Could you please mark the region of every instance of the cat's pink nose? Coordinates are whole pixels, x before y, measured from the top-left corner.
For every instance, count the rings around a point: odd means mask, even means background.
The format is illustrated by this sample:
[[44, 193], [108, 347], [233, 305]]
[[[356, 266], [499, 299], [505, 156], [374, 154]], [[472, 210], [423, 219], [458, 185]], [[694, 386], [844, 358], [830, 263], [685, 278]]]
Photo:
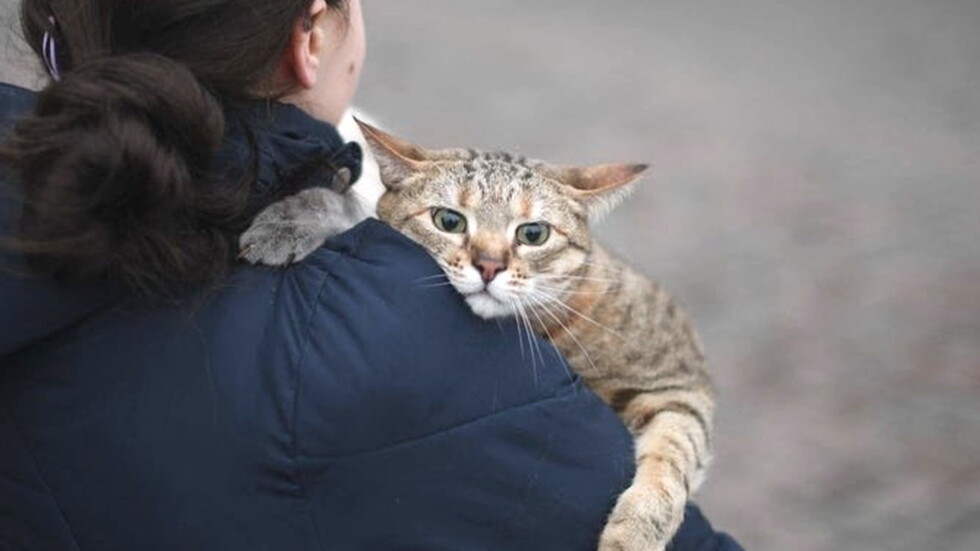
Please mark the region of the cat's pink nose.
[[473, 264], [481, 274], [482, 278], [485, 283], [489, 283], [500, 273], [506, 270], [506, 265], [502, 260], [496, 259], [481, 258], [474, 260]]

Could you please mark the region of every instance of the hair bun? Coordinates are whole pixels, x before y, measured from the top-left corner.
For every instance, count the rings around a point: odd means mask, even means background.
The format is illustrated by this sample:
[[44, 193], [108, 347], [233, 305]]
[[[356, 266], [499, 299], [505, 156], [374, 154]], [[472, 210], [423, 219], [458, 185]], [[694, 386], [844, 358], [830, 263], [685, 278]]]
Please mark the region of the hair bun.
[[209, 164], [224, 135], [224, 118], [220, 105], [183, 64], [155, 54], [129, 54], [95, 59], [77, 66], [40, 93], [34, 115], [20, 122], [2, 150], [2, 160], [13, 170], [24, 204], [20, 233], [14, 243], [36, 270], [72, 280], [104, 275], [151, 294], [169, 294], [181, 287], [196, 285], [221, 275], [233, 254], [233, 239], [218, 221], [230, 218], [237, 207], [229, 201], [216, 201], [216, 185], [209, 177]]

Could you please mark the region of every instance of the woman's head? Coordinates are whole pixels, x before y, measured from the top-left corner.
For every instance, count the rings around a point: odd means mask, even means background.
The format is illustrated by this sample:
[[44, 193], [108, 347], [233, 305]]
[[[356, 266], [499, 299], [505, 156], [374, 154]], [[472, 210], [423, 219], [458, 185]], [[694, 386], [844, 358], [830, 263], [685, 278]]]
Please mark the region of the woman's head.
[[316, 117], [335, 123], [348, 105], [356, 87], [364, 52], [360, 0], [23, 0], [21, 11], [25, 38], [43, 60], [45, 36], [53, 42], [58, 74], [39, 94], [35, 113], [21, 122], [0, 150], [0, 160], [12, 171], [24, 204], [19, 234], [6, 242], [25, 254], [37, 271], [70, 279], [107, 276], [149, 293], [165, 293], [214, 280], [229, 264], [246, 202], [239, 188], [213, 180], [209, 165], [224, 136], [223, 105], [254, 98], [275, 98], [292, 102]]
[[[364, 35], [359, 0], [138, 0], [49, 0], [43, 1], [27, 0], [22, 3], [22, 24], [26, 40], [41, 58], [45, 32], [55, 36], [57, 61], [62, 73], [70, 74], [73, 69], [95, 60], [135, 53], [152, 53], [181, 64], [208, 90], [221, 99], [237, 99], [259, 96], [302, 96], [301, 106], [317, 113], [341, 114], [348, 105], [356, 87], [364, 52]], [[317, 65], [312, 80], [308, 72], [311, 63]], [[320, 117], [336, 123], [339, 117]]]
[[349, 106], [357, 87], [365, 54], [365, 35], [360, 0], [347, 0], [343, 17], [339, 17], [327, 10], [327, 4], [322, 0], [318, 0], [312, 5], [307, 26], [310, 32], [302, 32], [302, 28], [294, 31], [292, 42], [287, 49], [287, 54], [279, 70], [279, 77], [291, 91], [284, 99], [296, 104], [316, 117], [337, 124]]

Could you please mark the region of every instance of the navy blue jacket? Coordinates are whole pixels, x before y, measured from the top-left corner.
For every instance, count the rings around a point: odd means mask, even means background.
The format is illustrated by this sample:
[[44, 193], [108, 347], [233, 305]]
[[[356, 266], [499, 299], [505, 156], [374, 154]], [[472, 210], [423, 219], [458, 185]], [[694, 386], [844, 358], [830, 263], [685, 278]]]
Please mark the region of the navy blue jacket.
[[[369, 221], [336, 238], [300, 264], [284, 270], [243, 267], [207, 298], [153, 306], [97, 285], [74, 288], [11, 274], [0, 275], [0, 550], [160, 551], [409, 549], [418, 550], [593, 550], [607, 513], [632, 474], [631, 439], [616, 417], [565, 368], [556, 353], [542, 344], [543, 361], [522, 353], [515, 325], [478, 320], [450, 288], [426, 286], [425, 278], [438, 272], [438, 266], [412, 242], [378, 221]], [[341, 143], [332, 128], [291, 111], [273, 124], [270, 146], [259, 136], [261, 162], [276, 165], [260, 173], [279, 174], [293, 162], [280, 148], [292, 142], [331, 148]], [[715, 533], [692, 506], [674, 549], [707, 551], [739, 549], [727, 536]], [[31, 105], [30, 93], [2, 85], [0, 99], [4, 125]], [[16, 206], [8, 197], [0, 219], [9, 230]]]

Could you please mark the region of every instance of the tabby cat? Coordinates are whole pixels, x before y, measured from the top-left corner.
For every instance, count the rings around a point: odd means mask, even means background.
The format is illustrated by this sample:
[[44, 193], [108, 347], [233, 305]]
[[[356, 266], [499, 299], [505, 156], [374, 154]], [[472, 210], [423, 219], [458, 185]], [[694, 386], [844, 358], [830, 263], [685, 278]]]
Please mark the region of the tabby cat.
[[[632, 484], [619, 498], [600, 537], [599, 550], [648, 551], [663, 550], [681, 523], [688, 496], [701, 484], [709, 461], [714, 400], [702, 350], [688, 318], [664, 290], [600, 248], [591, 235], [588, 223], [619, 200], [647, 167], [643, 165], [603, 165], [586, 168], [559, 167], [506, 154], [457, 149], [429, 151], [362, 123], [362, 129], [375, 155], [386, 191], [378, 203], [378, 216], [426, 248], [476, 315], [486, 318], [514, 317], [525, 327], [549, 339], [588, 386], [616, 411], [635, 438], [636, 473]], [[254, 262], [281, 264], [284, 258], [302, 258], [323, 241], [323, 228], [306, 228], [317, 219], [308, 209], [343, 200], [327, 190], [306, 190], [307, 197], [293, 197], [268, 209], [241, 239], [245, 257]]]

